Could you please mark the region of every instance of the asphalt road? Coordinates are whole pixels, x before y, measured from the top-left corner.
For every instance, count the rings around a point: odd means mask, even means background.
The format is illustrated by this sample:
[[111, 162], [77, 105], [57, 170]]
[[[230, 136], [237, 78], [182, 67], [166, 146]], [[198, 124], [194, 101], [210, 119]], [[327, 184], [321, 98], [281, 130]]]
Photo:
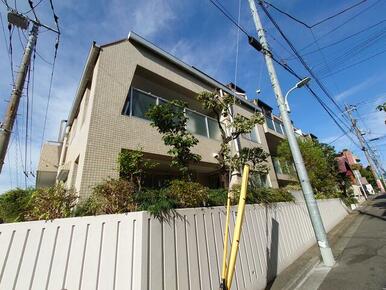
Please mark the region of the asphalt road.
[[343, 251], [337, 258], [337, 263], [329, 272], [323, 281], [320, 285], [319, 290], [333, 290], [337, 289], [342, 290], [348, 289], [353, 290], [386, 290], [386, 195], [380, 195], [373, 200], [365, 207], [359, 210], [359, 214], [357, 219], [360, 219], [359, 224], [355, 231], [343, 234], [349, 240]]

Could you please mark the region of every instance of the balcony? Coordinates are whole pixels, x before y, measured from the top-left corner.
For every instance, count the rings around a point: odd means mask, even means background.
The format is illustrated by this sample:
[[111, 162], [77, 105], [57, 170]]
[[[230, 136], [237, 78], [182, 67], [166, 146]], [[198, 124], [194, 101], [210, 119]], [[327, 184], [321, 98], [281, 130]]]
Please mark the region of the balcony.
[[273, 115], [270, 116], [266, 115], [265, 118], [264, 129], [269, 149], [271, 153], [271, 154], [276, 155], [277, 153], [277, 148], [282, 141], [286, 138], [282, 121], [277, 117]]
[[279, 186], [284, 186], [290, 183], [293, 183], [297, 181], [296, 175], [296, 171], [294, 165], [285, 161], [283, 161], [276, 157], [272, 157], [272, 159], [275, 171], [279, 184]]

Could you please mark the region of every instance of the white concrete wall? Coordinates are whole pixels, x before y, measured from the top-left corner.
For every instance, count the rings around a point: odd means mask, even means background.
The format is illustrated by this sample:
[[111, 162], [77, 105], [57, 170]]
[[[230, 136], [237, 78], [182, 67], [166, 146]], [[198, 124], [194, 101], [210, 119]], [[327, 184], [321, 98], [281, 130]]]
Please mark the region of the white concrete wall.
[[[144, 289], [159, 290], [185, 289], [198, 290], [218, 289], [223, 243], [223, 231], [225, 212], [224, 207], [185, 209], [177, 210], [177, 216], [168, 222], [161, 222], [152, 218], [145, 211], [125, 214], [63, 219], [9, 224], [0, 225], [0, 289]], [[232, 289], [263, 289], [268, 279], [279, 273], [316, 242], [304, 203], [280, 203], [269, 207], [257, 205], [248, 205], [246, 209], [245, 220], [236, 267], [236, 273]], [[347, 215], [346, 209], [339, 199], [319, 201], [319, 206], [326, 229], [330, 230]], [[235, 213], [233, 209], [231, 229], [233, 231]]]

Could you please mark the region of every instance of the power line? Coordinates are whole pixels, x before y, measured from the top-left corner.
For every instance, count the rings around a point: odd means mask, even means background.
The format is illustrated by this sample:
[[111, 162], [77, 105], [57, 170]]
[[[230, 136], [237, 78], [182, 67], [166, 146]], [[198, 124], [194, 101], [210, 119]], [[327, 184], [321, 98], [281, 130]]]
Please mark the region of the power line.
[[[327, 36], [331, 35], [332, 32], [334, 32], [339, 29], [346, 25], [346, 24], [350, 22], [360, 15], [364, 13], [375, 6], [376, 5], [381, 2], [381, 0], [377, 0], [376, 2], [362, 10], [357, 13], [345, 21], [341, 24], [332, 29], [325, 33], [317, 39], [319, 40]], [[315, 44], [315, 42], [311, 42], [299, 50], [302, 51]]]
[[340, 15], [364, 3], [365, 2], [367, 2], [367, 0], [363, 0], [346, 8], [338, 12], [319, 21], [311, 25], [309, 25], [303, 21], [302, 21], [298, 19], [286, 12], [277, 7], [269, 2], [265, 1], [264, 2], [277, 11], [285, 15], [293, 20], [298, 23], [310, 29], [319, 25]]
[[43, 128], [41, 143], [41, 148], [43, 145], [47, 121], [49, 105], [50, 105], [50, 101], [51, 97], [52, 89], [55, 66], [59, 44], [60, 36], [60, 30], [58, 20], [58, 16], [56, 15], [52, 0], [49, 0], [54, 20], [56, 24], [57, 30], [58, 31], [56, 40], [53, 60], [52, 64], [52, 68], [50, 77], [50, 81], [48, 94], [44, 117]]
[[242, 26], [238, 24], [227, 10], [223, 5], [215, 0], [209, 0], [216, 8], [221, 11], [223, 15], [237, 27], [247, 36], [249, 36], [248, 32], [246, 32], [246, 31]]
[[349, 133], [347, 132], [344, 133], [338, 137], [334, 139], [332, 140], [334, 141], [329, 142], [328, 145], [330, 145], [334, 143], [338, 140], [347, 135]]
[[7, 43], [7, 38], [3, 21], [3, 19], [0, 12], [0, 20], [2, 27], [3, 34], [4, 38], [4, 42], [5, 48], [7, 52], [7, 56], [9, 60], [10, 64], [12, 79], [13, 85], [14, 83], [14, 73], [12, 67], [12, 61], [10, 53], [8, 44]]
[[343, 115], [343, 111], [342, 109], [337, 103], [333, 97], [330, 94], [327, 89], [324, 85], [318, 78], [305, 61], [300, 55], [292, 43], [287, 37], [281, 29], [277, 23], [272, 17], [265, 7], [262, 3], [263, 2], [259, 2], [263, 10], [267, 16], [279, 32], [280, 34], [290, 47], [291, 49], [298, 58], [307, 71], [308, 71], [315, 81], [325, 94], [330, 100], [338, 109]]
[[[346, 127], [350, 129], [344, 122], [336, 120], [337, 119], [339, 120], [339, 117], [327, 106], [313, 90], [311, 87], [307, 86], [308, 89], [311, 93], [316, 99], [334, 122], [342, 132], [346, 133], [346, 130], [341, 126], [340, 122], [345, 125]], [[303, 79], [297, 74], [295, 72], [288, 64], [284, 64], [279, 61], [271, 52], [267, 51], [261, 51], [264, 53], [270, 53], [273, 60], [283, 68], [294, 76], [299, 80]], [[213, 2], [213, 0], [209, 1], [216, 6], [232, 23], [242, 31], [249, 37], [250, 37], [248, 33], [240, 26], [234, 20], [231, 16], [227, 14], [227, 12]], [[354, 140], [348, 135], [350, 139], [356, 146], [361, 147], [357, 144], [356, 144]], [[339, 106], [334, 102], [336, 101], [332, 99], [335, 104], [340, 110], [343, 114], [343, 112]], [[297, 54], [296, 50], [295, 49], [295, 54]]]
[[[28, 0], [29, 5], [31, 9], [28, 11], [32, 11], [33, 14], [35, 18], [35, 21], [39, 22], [39, 20], [36, 13], [35, 8], [33, 4], [33, 1], [32, 0]], [[36, 6], [41, 3], [39, 2]]]
[[321, 73], [328, 71], [327, 67], [331, 64], [337, 67], [345, 63], [356, 56], [365, 52], [365, 50], [375, 45], [386, 36], [386, 30], [382, 31], [374, 34], [346, 50], [342, 53], [330, 58], [328, 63], [326, 63], [323, 65], [320, 63], [314, 66], [314, 69], [318, 67], [317, 71]]
[[57, 51], [58, 47], [56, 45], [55, 47], [55, 51], [53, 61], [52, 68], [50, 76], [50, 80], [48, 94], [47, 100], [44, 117], [43, 128], [42, 136], [41, 141], [41, 147], [43, 146], [45, 134], [46, 127], [47, 121], [48, 113], [50, 102], [52, 90], [53, 80], [55, 68], [55, 66], [57, 55]]
[[[386, 22], [386, 19], [383, 20], [361, 30], [349, 35], [342, 38], [338, 40], [325, 45], [320, 47], [321, 50], [332, 47], [345, 41], [358, 35], [382, 24]], [[313, 54], [319, 51], [319, 49], [315, 49], [301, 54], [303, 57], [309, 55]], [[296, 58], [296, 56], [294, 57], [292, 56], [284, 59], [289, 60], [291, 60]]]
[[340, 69], [334, 71], [329, 74], [326, 74], [322, 76], [322, 80], [323, 79], [327, 78], [338, 73], [346, 70], [357, 65], [367, 61], [371, 59], [375, 58], [375, 57], [380, 55], [386, 53], [386, 49], [384, 50], [383, 50], [366, 58], [351, 64], [344, 67]]

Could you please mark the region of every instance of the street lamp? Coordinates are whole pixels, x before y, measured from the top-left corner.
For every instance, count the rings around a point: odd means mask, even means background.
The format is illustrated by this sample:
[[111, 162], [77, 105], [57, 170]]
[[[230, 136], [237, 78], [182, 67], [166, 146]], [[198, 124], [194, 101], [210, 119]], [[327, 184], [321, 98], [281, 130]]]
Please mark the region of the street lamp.
[[288, 95], [294, 90], [302, 87], [308, 84], [311, 79], [310, 77], [306, 77], [300, 81], [286, 93], [285, 98], [285, 103], [286, 109], [288, 113], [290, 112], [290, 108], [288, 102]]

